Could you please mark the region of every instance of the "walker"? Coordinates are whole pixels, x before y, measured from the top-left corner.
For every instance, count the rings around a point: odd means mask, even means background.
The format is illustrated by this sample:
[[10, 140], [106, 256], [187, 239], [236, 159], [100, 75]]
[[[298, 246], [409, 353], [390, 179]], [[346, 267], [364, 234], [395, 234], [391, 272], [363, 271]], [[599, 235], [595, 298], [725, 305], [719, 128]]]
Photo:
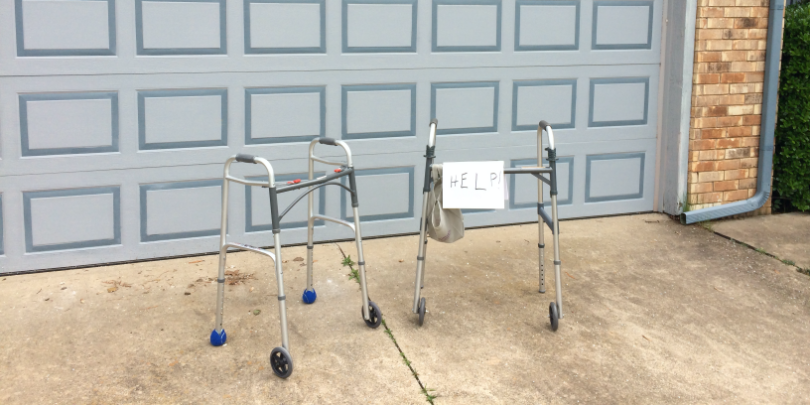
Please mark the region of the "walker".
[[[552, 232], [553, 236], [556, 301], [549, 304], [549, 317], [553, 332], [558, 329], [559, 319], [563, 317], [562, 308], [561, 277], [560, 278], [561, 266], [559, 247], [559, 227], [557, 205], [557, 186], [556, 151], [552, 127], [545, 121], [539, 121], [537, 133], [538, 142], [537, 157], [537, 167], [505, 168], [503, 174], [530, 174], [538, 178], [538, 203], [537, 207], [539, 231], [539, 293], [545, 293], [544, 244], [544, 232], [543, 224], [548, 225]], [[414, 300], [412, 312], [418, 315], [418, 324], [423, 326], [426, 310], [426, 298], [420, 297], [424, 282], [425, 263], [427, 243], [427, 221], [430, 216], [428, 200], [433, 180], [431, 170], [435, 157], [435, 145], [438, 120], [434, 118], [430, 123], [430, 128], [428, 144], [426, 150], [426, 160], [423, 198], [416, 272]], [[542, 165], [542, 130], [548, 132], [550, 147], [545, 149], [548, 153], [549, 168]], [[549, 184], [551, 200], [551, 217], [544, 209], [542, 182]], [[550, 175], [546, 179], [545, 174]]]
[[[293, 364], [289, 346], [286, 311], [286, 298], [284, 294], [280, 233], [280, 221], [304, 196], [308, 196], [307, 225], [307, 286], [301, 299], [307, 304], [313, 303], [317, 297], [313, 285], [313, 243], [314, 221], [319, 220], [329, 221], [348, 227], [354, 231], [358, 255], [359, 275], [362, 298], [362, 315], [367, 327], [376, 328], [381, 324], [382, 314], [378, 306], [368, 298], [364, 259], [361, 234], [355, 171], [349, 146], [345, 142], [329, 138], [316, 138], [309, 144], [309, 173], [308, 180], [303, 181], [299, 179], [288, 182], [286, 186], [277, 187], [272, 166], [266, 159], [244, 154], [238, 154], [229, 158], [225, 163], [222, 196], [222, 209], [217, 297], [216, 324], [210, 336], [211, 345], [218, 346], [225, 344], [227, 337], [223, 325], [223, 312], [226, 254], [229, 248], [254, 252], [270, 257], [274, 261], [277, 283], [282, 345], [273, 349], [270, 356], [271, 368], [278, 377], [287, 378], [292, 374]], [[274, 253], [267, 250], [245, 244], [227, 241], [228, 189], [231, 181], [249, 186], [257, 186], [269, 189], [274, 245]], [[328, 185], [340, 186], [351, 194], [354, 224], [338, 219], [314, 214], [314, 201], [312, 192]], [[230, 176], [229, 169], [234, 161], [243, 163], [260, 164], [266, 169], [268, 181], [255, 181]], [[319, 144], [343, 147], [346, 155], [346, 162], [334, 162], [314, 156], [315, 145]], [[284, 211], [279, 214], [278, 195], [303, 188], [308, 189], [295, 199]], [[314, 179], [314, 162], [337, 166], [334, 172]], [[349, 187], [336, 180], [347, 176], [349, 180]]]

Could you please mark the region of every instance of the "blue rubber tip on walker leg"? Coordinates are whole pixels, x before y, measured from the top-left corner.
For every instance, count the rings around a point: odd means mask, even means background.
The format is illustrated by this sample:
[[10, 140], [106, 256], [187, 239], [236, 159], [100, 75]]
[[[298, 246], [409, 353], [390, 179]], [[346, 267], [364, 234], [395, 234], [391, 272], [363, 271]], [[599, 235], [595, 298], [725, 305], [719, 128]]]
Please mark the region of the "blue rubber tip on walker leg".
[[305, 304], [311, 304], [315, 302], [317, 298], [317, 295], [314, 289], [310, 290], [311, 289], [306, 289], [302, 295], [302, 299]]
[[213, 330], [210, 336], [210, 341], [213, 346], [221, 346], [226, 343], [227, 337], [225, 330], [224, 329], [220, 331], [222, 332], [217, 332], [217, 330]]

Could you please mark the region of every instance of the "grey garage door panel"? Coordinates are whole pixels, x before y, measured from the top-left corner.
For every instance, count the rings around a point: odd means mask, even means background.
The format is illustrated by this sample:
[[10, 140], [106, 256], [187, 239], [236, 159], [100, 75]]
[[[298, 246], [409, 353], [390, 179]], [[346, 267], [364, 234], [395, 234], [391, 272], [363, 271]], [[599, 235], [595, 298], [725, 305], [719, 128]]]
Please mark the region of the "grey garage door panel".
[[[0, 26], [13, 27], [7, 35], [0, 36], [0, 75], [186, 72], [244, 71], [308, 71], [329, 70], [339, 65], [347, 69], [366, 69], [380, 64], [379, 54], [385, 55], [385, 66], [417, 69], [482, 66], [554, 66], [658, 63], [663, 0], [647, 1], [451, 1], [435, 0], [440, 10], [433, 19], [434, 1], [348, 1], [350, 11], [344, 17], [342, 1], [291, 3], [284, 1], [216, 1], [172, 2], [142, 0], [122, 2], [43, 2], [27, 0], [3, 0], [0, 4]], [[477, 16], [487, 21], [473, 26], [470, 35], [463, 34], [470, 16]], [[369, 25], [372, 15], [390, 22], [381, 30]], [[18, 25], [15, 2], [25, 3], [19, 19], [40, 22]], [[76, 56], [58, 59], [29, 56], [17, 58], [21, 55], [55, 54]], [[557, 30], [542, 17], [550, 16], [565, 26]], [[286, 30], [272, 19], [279, 15], [287, 15], [282, 20], [291, 26]], [[81, 29], [68, 29], [75, 21], [82, 21]], [[81, 18], [66, 19], [65, 9]], [[416, 3], [416, 25], [412, 22], [414, 11], [409, 3]], [[370, 30], [378, 32], [372, 39], [362, 35]], [[18, 50], [17, 36], [23, 37], [24, 42]], [[324, 4], [325, 10], [308, 10]], [[573, 9], [579, 3], [578, 21]], [[59, 34], [60, 29], [69, 31], [70, 35]], [[576, 24], [580, 30], [573, 32], [570, 27]], [[44, 24], [51, 19], [59, 24]], [[78, 55], [101, 55], [87, 58]], [[228, 57], [210, 57], [220, 54]]]
[[[222, 164], [136, 169], [125, 171], [108, 171], [7, 177], [3, 181], [2, 204], [5, 235], [16, 235], [16, 238], [3, 237], [5, 256], [0, 256], [0, 271], [14, 271], [58, 267], [216, 251], [220, 216]], [[424, 172], [416, 167], [423, 158], [419, 153], [369, 156], [357, 162], [363, 232], [368, 236], [412, 232], [419, 222], [416, 218], [417, 178]], [[242, 185], [232, 184], [230, 190], [229, 236], [235, 240], [262, 246], [272, 244], [272, 233], [265, 225], [268, 207], [259, 204], [266, 203], [265, 189], [253, 188], [249, 194]], [[349, 201], [340, 187], [328, 187], [315, 193], [318, 210], [332, 217], [350, 218]], [[303, 243], [307, 238], [303, 221], [306, 204], [305, 199], [291, 211], [282, 235], [283, 244]], [[306, 159], [272, 162], [279, 183], [305, 177]], [[320, 223], [314, 235], [318, 241], [351, 238], [351, 231], [332, 223]], [[256, 165], [235, 164], [235, 175], [253, 177], [262, 174]], [[282, 203], [289, 202], [300, 193], [282, 194]], [[71, 223], [66, 225], [60, 213], [73, 212]], [[317, 164], [320, 174], [332, 168]], [[73, 231], [77, 226], [85, 226], [83, 233]], [[31, 235], [33, 239], [27, 242], [24, 235]]]
[[[342, 139], [343, 123], [350, 138], [349, 142], [355, 155], [423, 150], [433, 109], [439, 120], [446, 148], [485, 148], [533, 144], [536, 121], [546, 119], [565, 128], [574, 120], [574, 128], [557, 131], [565, 142], [609, 141], [655, 137], [656, 121], [657, 93], [658, 68], [654, 66], [616, 66], [599, 68], [597, 78], [590, 67], [526, 69], [467, 69], [459, 71], [413, 71], [343, 72], [316, 76], [289, 72], [272, 77], [258, 74], [162, 75], [121, 79], [117, 77], [35, 78], [0, 79], [0, 103], [7, 107], [0, 111], [0, 127], [3, 159], [0, 165], [5, 175], [74, 171], [220, 163], [233, 153], [247, 152], [275, 160], [306, 155], [308, 140], [319, 134]], [[108, 100], [81, 100], [77, 102], [115, 102], [113, 127], [96, 120], [92, 127], [106, 143], [116, 141], [117, 153], [93, 138], [77, 146], [97, 143], [98, 154], [84, 148], [55, 148], [51, 144], [47, 158], [21, 159], [18, 152], [23, 146], [24, 125], [28, 125], [29, 140], [37, 140], [36, 125], [60, 119], [60, 109], [39, 109], [48, 121], [21, 110], [21, 100], [54, 95], [79, 99], [101, 94]], [[299, 106], [297, 120], [291, 121], [279, 113], [274, 120], [272, 112], [289, 103]], [[647, 92], [627, 92], [623, 86], [643, 86], [648, 81]], [[614, 111], [603, 108], [612, 104], [627, 105], [630, 111]], [[199, 131], [179, 131], [191, 123], [204, 123]], [[94, 109], [95, 104], [86, 107], [87, 113], [101, 116], [104, 105]], [[596, 127], [589, 123], [591, 106], [598, 109]], [[646, 109], [646, 121], [626, 118]], [[341, 152], [327, 147], [321, 154], [328, 156]], [[172, 101], [170, 108], [157, 108], [162, 101]], [[489, 118], [475, 111], [487, 109]]]

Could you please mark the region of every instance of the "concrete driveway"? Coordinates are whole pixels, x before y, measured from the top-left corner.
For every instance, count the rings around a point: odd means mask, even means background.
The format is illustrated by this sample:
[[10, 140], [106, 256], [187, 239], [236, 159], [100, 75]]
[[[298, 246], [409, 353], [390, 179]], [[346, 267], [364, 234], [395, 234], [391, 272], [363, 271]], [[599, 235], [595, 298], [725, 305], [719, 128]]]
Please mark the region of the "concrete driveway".
[[810, 403], [810, 278], [779, 261], [696, 226], [685, 227], [663, 215], [649, 214], [561, 222], [564, 314], [557, 332], [550, 331], [547, 306], [554, 296], [553, 271], [548, 271], [548, 293], [537, 293], [536, 224], [469, 230], [465, 238], [454, 244], [429, 243], [425, 293], [429, 312], [422, 328], [411, 311], [417, 236], [366, 240], [370, 297], [382, 307], [386, 326], [372, 331], [361, 321], [359, 286], [347, 276], [338, 245], [356, 260], [352, 243], [316, 245], [315, 278], [319, 301], [307, 306], [299, 298], [305, 284], [305, 267], [293, 258], [306, 256], [303, 246], [283, 250], [291, 348], [296, 370], [287, 381], [276, 378], [268, 366], [269, 351], [280, 343], [274, 278], [271, 264], [253, 253], [229, 255], [230, 275], [226, 295], [225, 323], [229, 338], [227, 346], [212, 348], [207, 340], [214, 320], [216, 256], [206, 256], [0, 278], [0, 311], [5, 327], [0, 339], [0, 404], [59, 403], [235, 403], [256, 404], [383, 403], [485, 404], [538, 403]]

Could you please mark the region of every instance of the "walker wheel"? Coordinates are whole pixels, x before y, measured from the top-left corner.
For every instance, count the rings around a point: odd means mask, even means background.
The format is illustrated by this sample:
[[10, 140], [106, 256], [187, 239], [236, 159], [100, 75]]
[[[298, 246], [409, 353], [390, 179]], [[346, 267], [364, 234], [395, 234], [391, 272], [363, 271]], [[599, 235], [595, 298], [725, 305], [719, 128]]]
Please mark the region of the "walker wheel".
[[272, 370], [278, 377], [286, 379], [293, 373], [293, 363], [292, 358], [287, 350], [282, 347], [275, 347], [270, 354], [270, 362]]
[[226, 343], [227, 337], [225, 330], [223, 328], [220, 333], [219, 331], [218, 333], [216, 329], [214, 330], [213, 330], [210, 336], [210, 343], [214, 346], [221, 346]]
[[420, 302], [418, 310], [419, 318], [418, 325], [421, 326], [423, 325], [426, 311], [426, 300], [423, 296], [420, 301]]
[[[373, 329], [379, 327], [382, 321], [382, 315], [381, 311], [375, 302], [369, 301], [369, 320], [364, 320], [367, 326]], [[362, 308], [361, 310], [361, 316], [362, 314]]]
[[313, 287], [313, 289], [307, 289], [303, 292], [302, 299], [305, 304], [311, 304], [315, 302], [317, 298], [317, 295]]
[[549, 318], [550, 316], [551, 327], [553, 331], [557, 331], [558, 327], [559, 317], [559, 312], [557, 306], [555, 302], [551, 302], [549, 308]]

